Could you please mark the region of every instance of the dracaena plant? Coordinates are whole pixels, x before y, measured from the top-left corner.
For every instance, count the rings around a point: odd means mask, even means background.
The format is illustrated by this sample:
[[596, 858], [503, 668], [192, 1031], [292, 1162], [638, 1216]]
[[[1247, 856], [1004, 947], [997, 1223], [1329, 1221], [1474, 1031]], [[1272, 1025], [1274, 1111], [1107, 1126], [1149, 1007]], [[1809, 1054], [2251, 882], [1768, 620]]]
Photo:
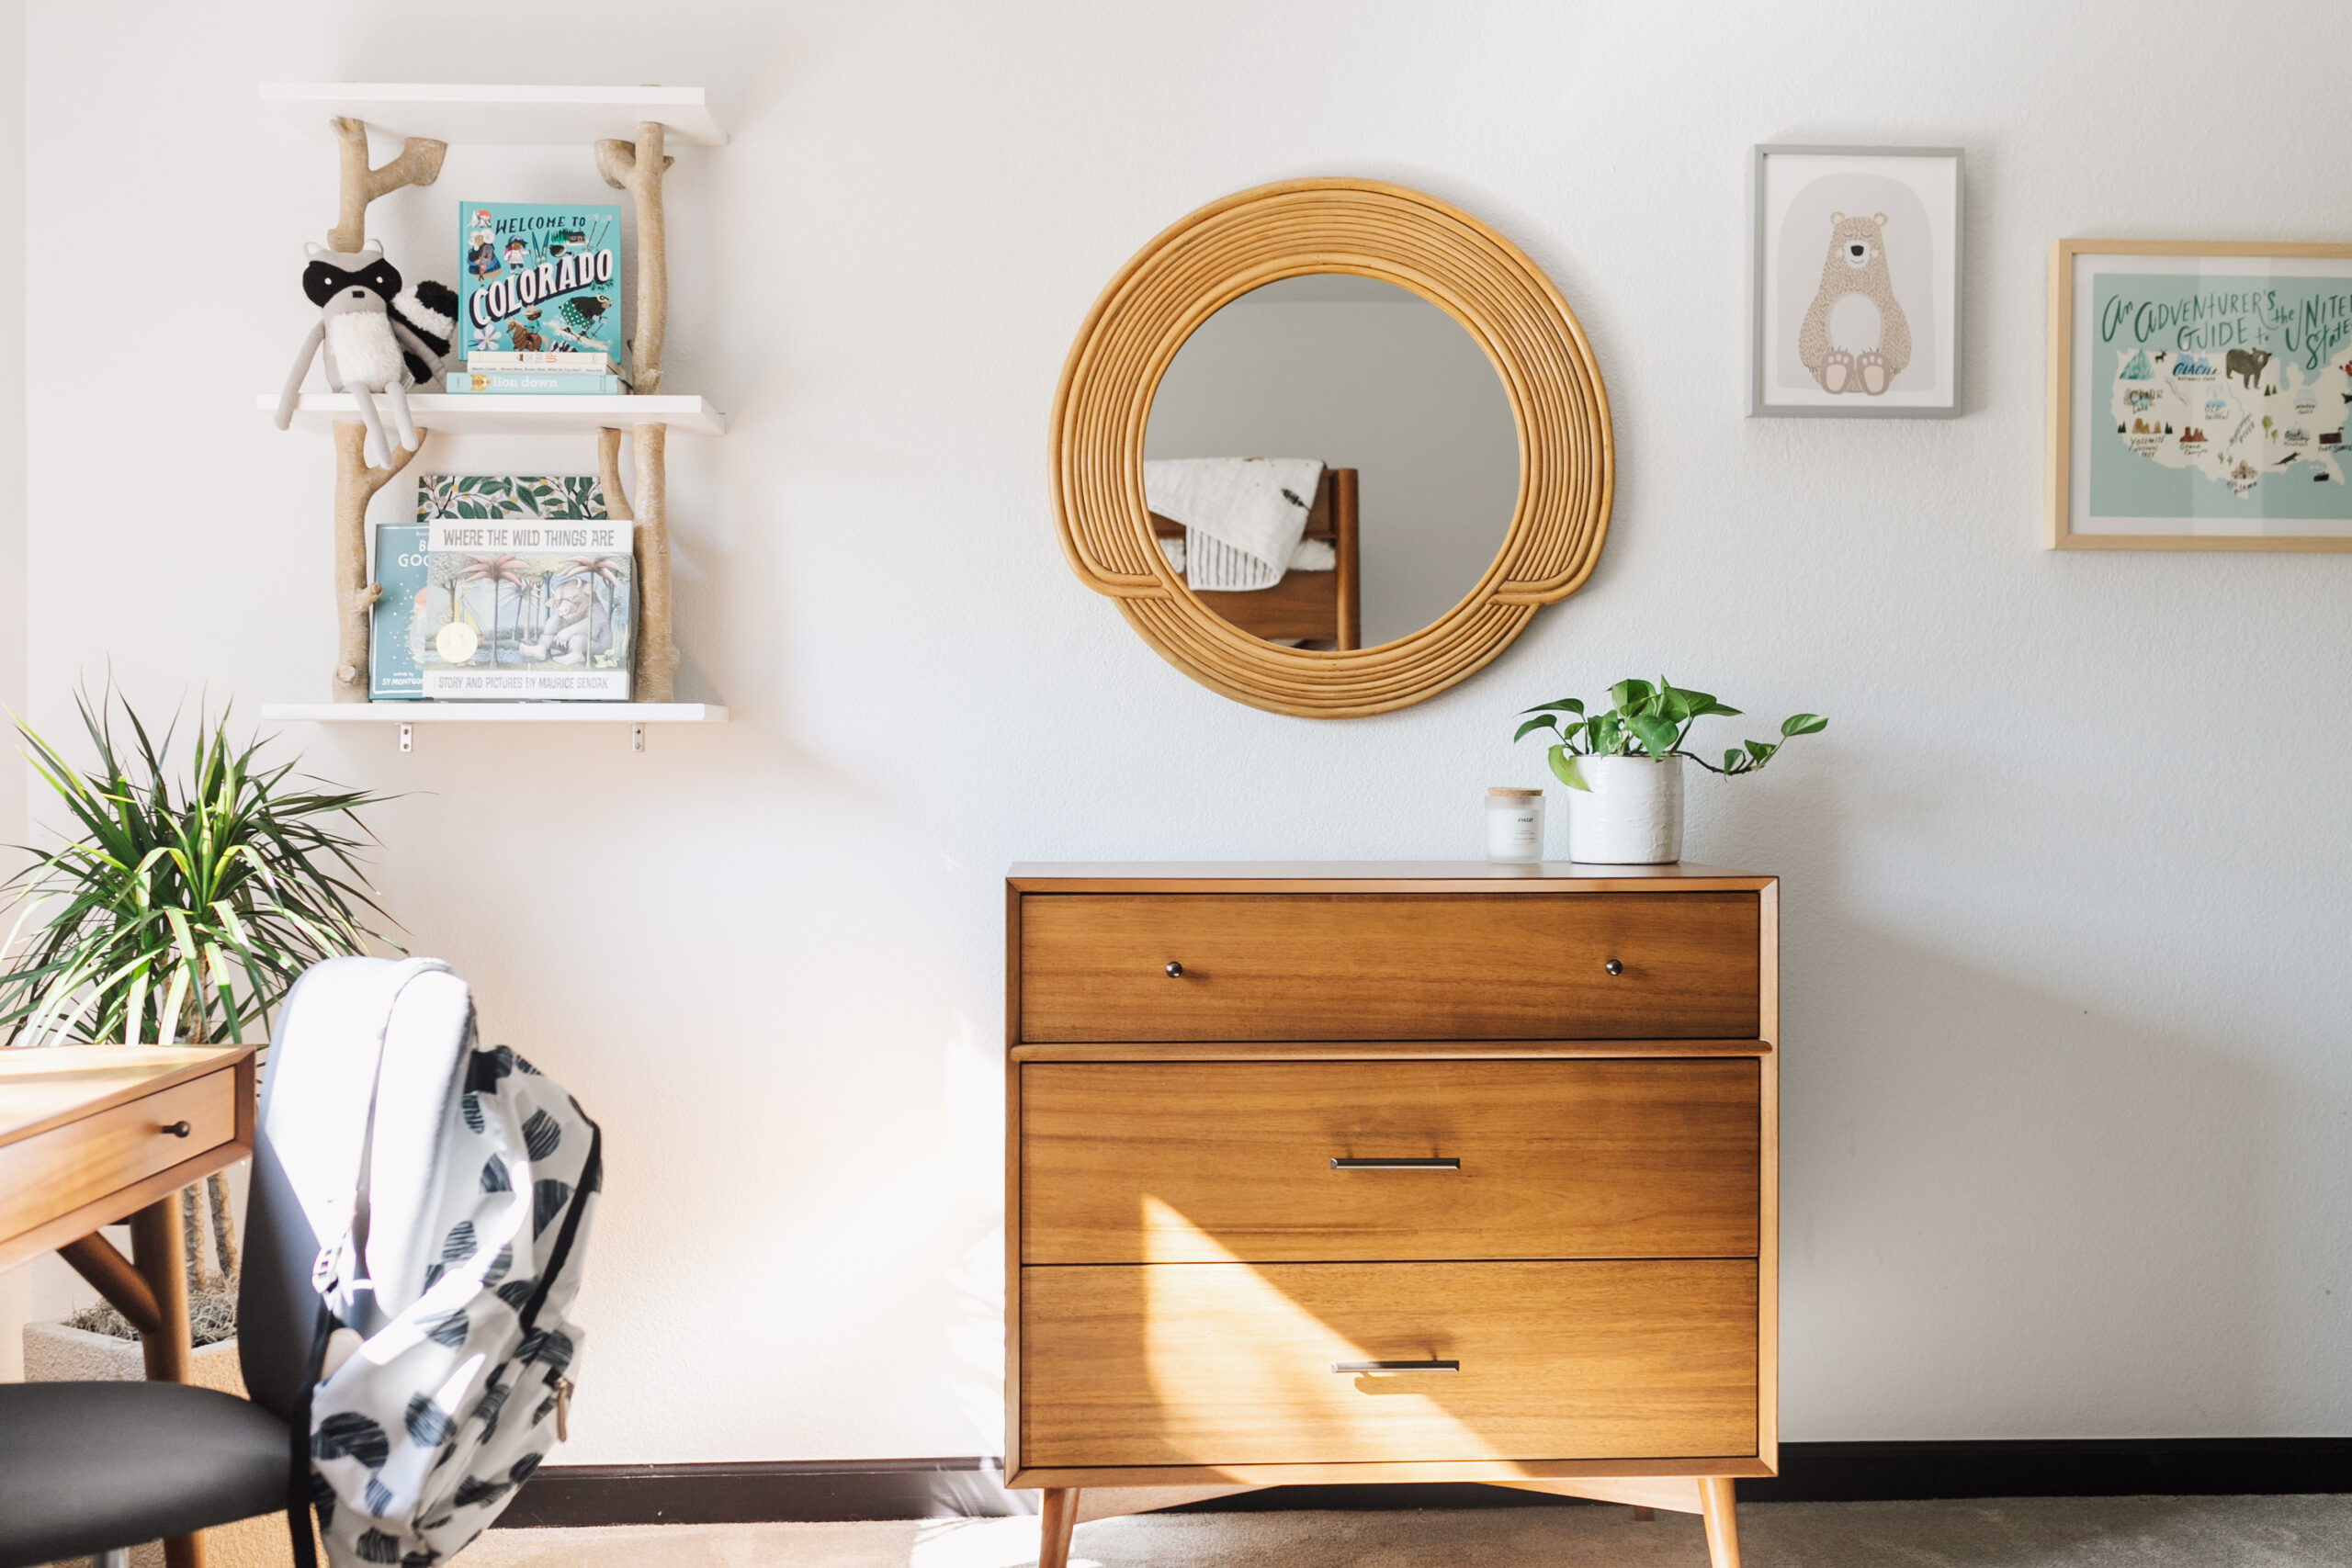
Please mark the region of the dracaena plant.
[[1781, 722], [1779, 741], [1750, 740], [1724, 751], [1721, 767], [1683, 745], [1694, 721], [1707, 716], [1738, 716], [1741, 711], [1724, 705], [1712, 694], [1676, 687], [1663, 678], [1655, 685], [1638, 679], [1623, 680], [1610, 688], [1610, 707], [1589, 714], [1581, 699], [1562, 699], [1521, 711], [1532, 716], [1518, 726], [1515, 740], [1544, 730], [1551, 734], [1548, 759], [1553, 773], [1572, 789], [1590, 790], [1578, 767], [1580, 757], [1687, 757], [1706, 770], [1725, 776], [1738, 776], [1764, 767], [1788, 739], [1824, 730], [1827, 719], [1814, 714], [1797, 714]]
[[356, 858], [374, 841], [356, 814], [388, 798], [367, 792], [299, 787], [292, 762], [262, 764], [259, 739], [239, 747], [228, 738], [226, 708], [216, 722], [199, 712], [187, 775], [178, 779], [167, 766], [177, 719], [157, 738], [125, 702], [128, 744], [117, 741], [111, 693], [94, 710], [86, 696], [76, 699], [97, 763], [81, 770], [19, 720], [24, 756], [70, 814], [72, 829], [0, 889], [21, 910], [0, 952], [0, 1023], [12, 1045], [114, 1039], [129, 1043], [242, 1043], [266, 1033], [267, 1015], [305, 967], [324, 958], [368, 952], [372, 920], [386, 919]]

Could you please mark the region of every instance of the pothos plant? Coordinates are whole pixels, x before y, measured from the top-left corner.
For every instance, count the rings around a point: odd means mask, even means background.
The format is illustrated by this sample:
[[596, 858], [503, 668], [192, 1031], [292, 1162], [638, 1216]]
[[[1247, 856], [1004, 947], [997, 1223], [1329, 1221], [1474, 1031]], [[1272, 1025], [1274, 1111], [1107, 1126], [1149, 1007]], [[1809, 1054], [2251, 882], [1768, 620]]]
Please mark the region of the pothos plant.
[[1638, 679], [1621, 680], [1609, 690], [1610, 707], [1589, 715], [1582, 700], [1568, 697], [1521, 711], [1535, 716], [1518, 726], [1515, 741], [1539, 731], [1552, 732], [1547, 759], [1554, 774], [1571, 788], [1589, 792], [1591, 786], [1579, 771], [1580, 757], [1635, 757], [1656, 759], [1683, 755], [1708, 771], [1727, 777], [1752, 773], [1767, 764], [1788, 739], [1826, 729], [1826, 718], [1814, 714], [1797, 714], [1782, 721], [1779, 741], [1746, 740], [1741, 748], [1726, 749], [1720, 767], [1682, 745], [1695, 720], [1707, 716], [1738, 716], [1741, 713], [1709, 694], [1675, 687], [1663, 678], [1655, 685]]

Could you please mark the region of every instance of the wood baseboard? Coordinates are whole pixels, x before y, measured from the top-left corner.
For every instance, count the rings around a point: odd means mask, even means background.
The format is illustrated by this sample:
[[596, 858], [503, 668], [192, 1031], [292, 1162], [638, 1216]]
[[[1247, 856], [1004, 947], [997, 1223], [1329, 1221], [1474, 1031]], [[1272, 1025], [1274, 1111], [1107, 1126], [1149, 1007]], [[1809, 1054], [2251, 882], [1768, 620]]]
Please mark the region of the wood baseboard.
[[[1740, 1501], [1847, 1501], [2009, 1496], [2197, 1495], [2352, 1492], [2352, 1437], [1781, 1443], [1780, 1475], [1737, 1482]], [[812, 1522], [1035, 1514], [1037, 1494], [1005, 1491], [995, 1458], [956, 1457], [911, 1460], [542, 1467], [497, 1522], [503, 1528], [704, 1523]], [[1589, 1506], [1576, 1500], [1503, 1487], [1466, 1483], [1277, 1486], [1183, 1505], [1186, 1512]]]

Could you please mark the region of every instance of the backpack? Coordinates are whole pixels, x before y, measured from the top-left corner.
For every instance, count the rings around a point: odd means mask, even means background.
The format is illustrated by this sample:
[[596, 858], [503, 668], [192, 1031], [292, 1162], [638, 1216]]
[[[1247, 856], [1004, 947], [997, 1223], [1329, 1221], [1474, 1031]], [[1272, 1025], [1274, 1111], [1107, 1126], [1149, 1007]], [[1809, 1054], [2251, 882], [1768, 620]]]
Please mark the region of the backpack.
[[[467, 1545], [493, 1521], [563, 1434], [582, 1331], [569, 1318], [601, 1173], [601, 1132], [566, 1091], [507, 1046], [481, 1047], [468, 987], [439, 960], [335, 959], [305, 974], [282, 1010], [262, 1115], [283, 1156], [302, 1118], [271, 1114], [277, 1097], [339, 1093], [354, 1107], [364, 1088], [368, 1113], [355, 1138], [347, 1118], [322, 1117], [310, 1145], [286, 1159], [320, 1250], [311, 1280], [320, 1298], [316, 1374], [293, 1422], [294, 1441], [307, 1446], [308, 1491], [332, 1564], [426, 1568]], [[308, 1528], [295, 1520], [297, 1562], [314, 1568]]]

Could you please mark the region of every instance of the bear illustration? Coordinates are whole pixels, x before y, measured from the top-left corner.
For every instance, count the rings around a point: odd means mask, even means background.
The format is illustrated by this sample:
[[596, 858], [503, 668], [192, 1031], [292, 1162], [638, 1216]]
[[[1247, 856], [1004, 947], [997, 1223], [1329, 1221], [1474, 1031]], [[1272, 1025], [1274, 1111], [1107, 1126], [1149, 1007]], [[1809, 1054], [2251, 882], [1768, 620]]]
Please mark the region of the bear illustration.
[[2267, 351], [2231, 349], [2227, 354], [2225, 361], [2225, 376], [2230, 378], [2242, 378], [2249, 391], [2256, 386], [2272, 356]]
[[[1860, 391], [1874, 396], [1884, 392], [1893, 378], [1909, 364], [1912, 345], [1908, 322], [1894, 294], [1883, 250], [1883, 231], [1888, 215], [1849, 218], [1841, 212], [1831, 214], [1832, 230], [1820, 287], [1803, 323], [1798, 343], [1799, 359], [1827, 392]], [[1832, 310], [1842, 299], [1859, 294], [1876, 307], [1877, 333], [1875, 344], [1858, 353], [1831, 342], [1829, 326]]]

